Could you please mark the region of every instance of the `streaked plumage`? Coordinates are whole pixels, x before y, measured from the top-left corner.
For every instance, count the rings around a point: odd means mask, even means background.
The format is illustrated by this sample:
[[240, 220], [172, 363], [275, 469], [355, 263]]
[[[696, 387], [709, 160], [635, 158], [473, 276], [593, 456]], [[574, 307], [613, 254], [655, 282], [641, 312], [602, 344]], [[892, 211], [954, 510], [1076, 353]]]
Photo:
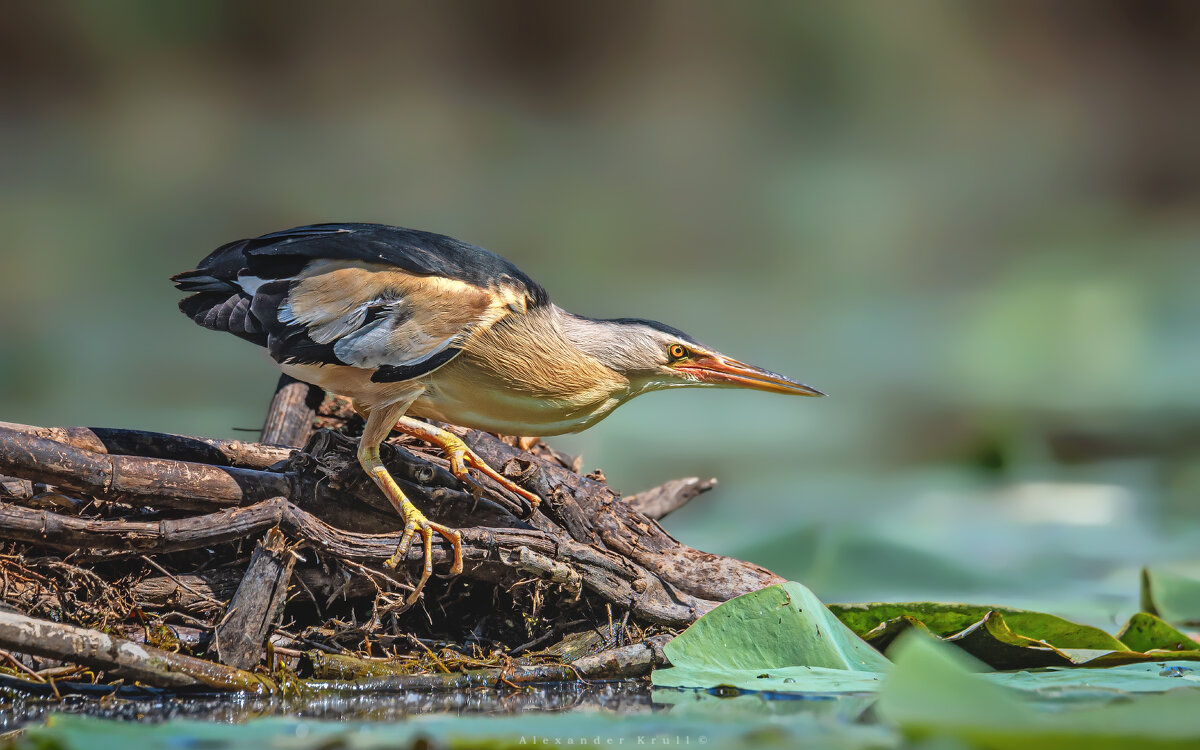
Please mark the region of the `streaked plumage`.
[[418, 527], [425, 541], [426, 564], [422, 585], [430, 572], [431, 529], [449, 538], [458, 553], [457, 532], [427, 521], [403, 495], [379, 463], [377, 446], [392, 427], [440, 443], [464, 480], [468, 463], [536, 505], [536, 496], [493, 472], [452, 435], [411, 419], [413, 415], [506, 434], [547, 435], [585, 429], [628, 399], [649, 390], [686, 385], [745, 387], [804, 395], [820, 395], [809, 387], [721, 355], [674, 328], [641, 319], [595, 320], [576, 316], [552, 304], [545, 290], [507, 260], [486, 250], [438, 234], [372, 224], [324, 224], [296, 228], [222, 245], [194, 269], [173, 277], [179, 289], [193, 293], [179, 303], [182, 311], [204, 327], [229, 332], [264, 347], [287, 374], [350, 397], [368, 417], [359, 459], [408, 521], [399, 556]]

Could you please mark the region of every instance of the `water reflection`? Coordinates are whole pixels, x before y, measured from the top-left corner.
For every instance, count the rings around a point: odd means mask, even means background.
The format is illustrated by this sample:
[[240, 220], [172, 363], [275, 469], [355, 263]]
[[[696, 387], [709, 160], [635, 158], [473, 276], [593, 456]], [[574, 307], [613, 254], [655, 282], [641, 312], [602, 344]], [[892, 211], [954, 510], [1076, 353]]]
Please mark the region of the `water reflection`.
[[809, 695], [733, 692], [652, 687], [640, 680], [540, 684], [516, 690], [484, 688], [456, 692], [338, 693], [287, 697], [196, 693], [176, 694], [137, 688], [109, 695], [65, 695], [61, 701], [50, 695], [33, 695], [10, 692], [0, 706], [0, 731], [9, 731], [44, 721], [49, 714], [70, 714], [126, 721], [155, 723], [179, 719], [191, 719], [230, 724], [271, 717], [326, 721], [389, 722], [420, 715], [509, 715], [531, 712], [557, 713], [574, 712], [611, 714], [624, 716], [655, 713], [669, 714], [671, 718], [737, 722], [752, 717], [803, 717], [835, 724], [866, 722], [874, 695]]

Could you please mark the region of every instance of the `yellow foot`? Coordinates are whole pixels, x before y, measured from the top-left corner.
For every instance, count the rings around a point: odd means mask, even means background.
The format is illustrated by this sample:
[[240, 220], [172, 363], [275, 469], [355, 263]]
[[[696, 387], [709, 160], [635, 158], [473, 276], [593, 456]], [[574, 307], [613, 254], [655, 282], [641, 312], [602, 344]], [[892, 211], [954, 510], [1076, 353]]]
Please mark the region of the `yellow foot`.
[[433, 534], [438, 533], [450, 543], [453, 551], [453, 564], [450, 571], [451, 575], [457, 575], [463, 571], [461, 536], [457, 530], [429, 521], [408, 499], [388, 472], [379, 455], [379, 443], [389, 430], [397, 412], [407, 405], [402, 404], [373, 413], [368, 416], [358, 453], [359, 462], [405, 521], [404, 531], [396, 551], [384, 564], [393, 568], [405, 557], [417, 532], [422, 535], [424, 563], [420, 580], [407, 601], [409, 605], [415, 602], [432, 573], [432, 562]]
[[409, 598], [410, 602], [415, 600], [432, 574], [432, 548], [433, 536], [435, 532], [444, 537], [451, 545], [454, 557], [450, 575], [459, 575], [463, 569], [461, 535], [458, 530], [430, 521], [410, 502], [405, 498], [402, 503], [401, 511], [405, 520], [405, 528], [397, 549], [384, 565], [394, 569], [405, 557], [416, 533], [420, 532], [423, 542], [424, 564], [421, 578], [412, 594]]
[[395, 426], [396, 430], [411, 435], [441, 448], [449, 462], [451, 472], [466, 485], [481, 489], [478, 484], [471, 476], [469, 469], [475, 468], [504, 488], [527, 501], [530, 505], [530, 514], [537, 508], [540, 502], [540, 497], [520, 486], [491, 467], [458, 437], [447, 431], [408, 417], [401, 417]]

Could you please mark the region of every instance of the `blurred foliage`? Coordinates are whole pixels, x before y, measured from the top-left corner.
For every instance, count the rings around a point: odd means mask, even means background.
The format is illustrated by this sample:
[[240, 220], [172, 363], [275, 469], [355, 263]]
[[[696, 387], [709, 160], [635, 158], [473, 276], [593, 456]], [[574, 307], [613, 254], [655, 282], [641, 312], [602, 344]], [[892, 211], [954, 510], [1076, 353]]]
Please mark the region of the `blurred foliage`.
[[555, 440], [631, 492], [678, 474], [718, 475], [723, 485], [667, 521], [670, 530], [697, 547], [750, 557], [837, 600], [988, 596], [1021, 607], [1052, 603], [1100, 624], [1136, 608], [1131, 596], [1140, 565], [1192, 555], [1200, 539], [1198, 439], [1200, 160], [1200, 5], [1184, 1], [1067, 3], [915, 1], [886, 11], [868, 3], [563, 2], [405, 2], [356, 6], [300, 1], [173, 3], [83, 0], [12, 4], [1, 25], [0, 208], [0, 419], [41, 424], [97, 424], [241, 438], [258, 425], [276, 373], [263, 354], [236, 338], [205, 333], [178, 314], [168, 277], [230, 239], [316, 221], [379, 221], [446, 232], [503, 253], [547, 286], [558, 303], [581, 314], [660, 318], [733, 355], [795, 376], [833, 394], [820, 402], [732, 392], [674, 392], [641, 398], [583, 435]]
[[1200, 578], [1195, 567], [1187, 573], [1163, 568], [1143, 569], [1142, 574], [1141, 605], [1144, 610], [1160, 616], [1168, 621], [1200, 626]]

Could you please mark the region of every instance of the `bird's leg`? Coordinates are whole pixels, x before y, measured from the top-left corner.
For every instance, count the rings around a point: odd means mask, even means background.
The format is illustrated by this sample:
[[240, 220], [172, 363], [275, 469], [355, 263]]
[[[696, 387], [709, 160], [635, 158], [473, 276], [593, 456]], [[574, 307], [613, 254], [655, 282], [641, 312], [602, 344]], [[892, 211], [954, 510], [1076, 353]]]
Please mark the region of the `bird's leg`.
[[435, 532], [444, 537], [453, 547], [454, 560], [449, 574], [456, 575], [463, 571], [461, 536], [457, 530], [428, 520], [408, 499], [386, 469], [380, 457], [379, 447], [393, 425], [410, 403], [404, 402], [374, 409], [369, 412], [358, 451], [359, 462], [405, 521], [404, 531], [396, 551], [384, 564], [394, 568], [406, 554], [416, 533], [420, 531], [423, 541], [424, 565], [421, 578], [415, 590], [409, 599], [414, 602], [432, 573], [432, 540]]
[[469, 467], [474, 467], [509, 491], [528, 501], [530, 505], [530, 512], [537, 508], [540, 502], [539, 496], [521, 487], [491, 467], [457, 436], [445, 430], [407, 416], [402, 416], [395, 422], [395, 429], [441, 448], [449, 461], [452, 473], [465, 483], [475, 485], [474, 480], [470, 476]]

